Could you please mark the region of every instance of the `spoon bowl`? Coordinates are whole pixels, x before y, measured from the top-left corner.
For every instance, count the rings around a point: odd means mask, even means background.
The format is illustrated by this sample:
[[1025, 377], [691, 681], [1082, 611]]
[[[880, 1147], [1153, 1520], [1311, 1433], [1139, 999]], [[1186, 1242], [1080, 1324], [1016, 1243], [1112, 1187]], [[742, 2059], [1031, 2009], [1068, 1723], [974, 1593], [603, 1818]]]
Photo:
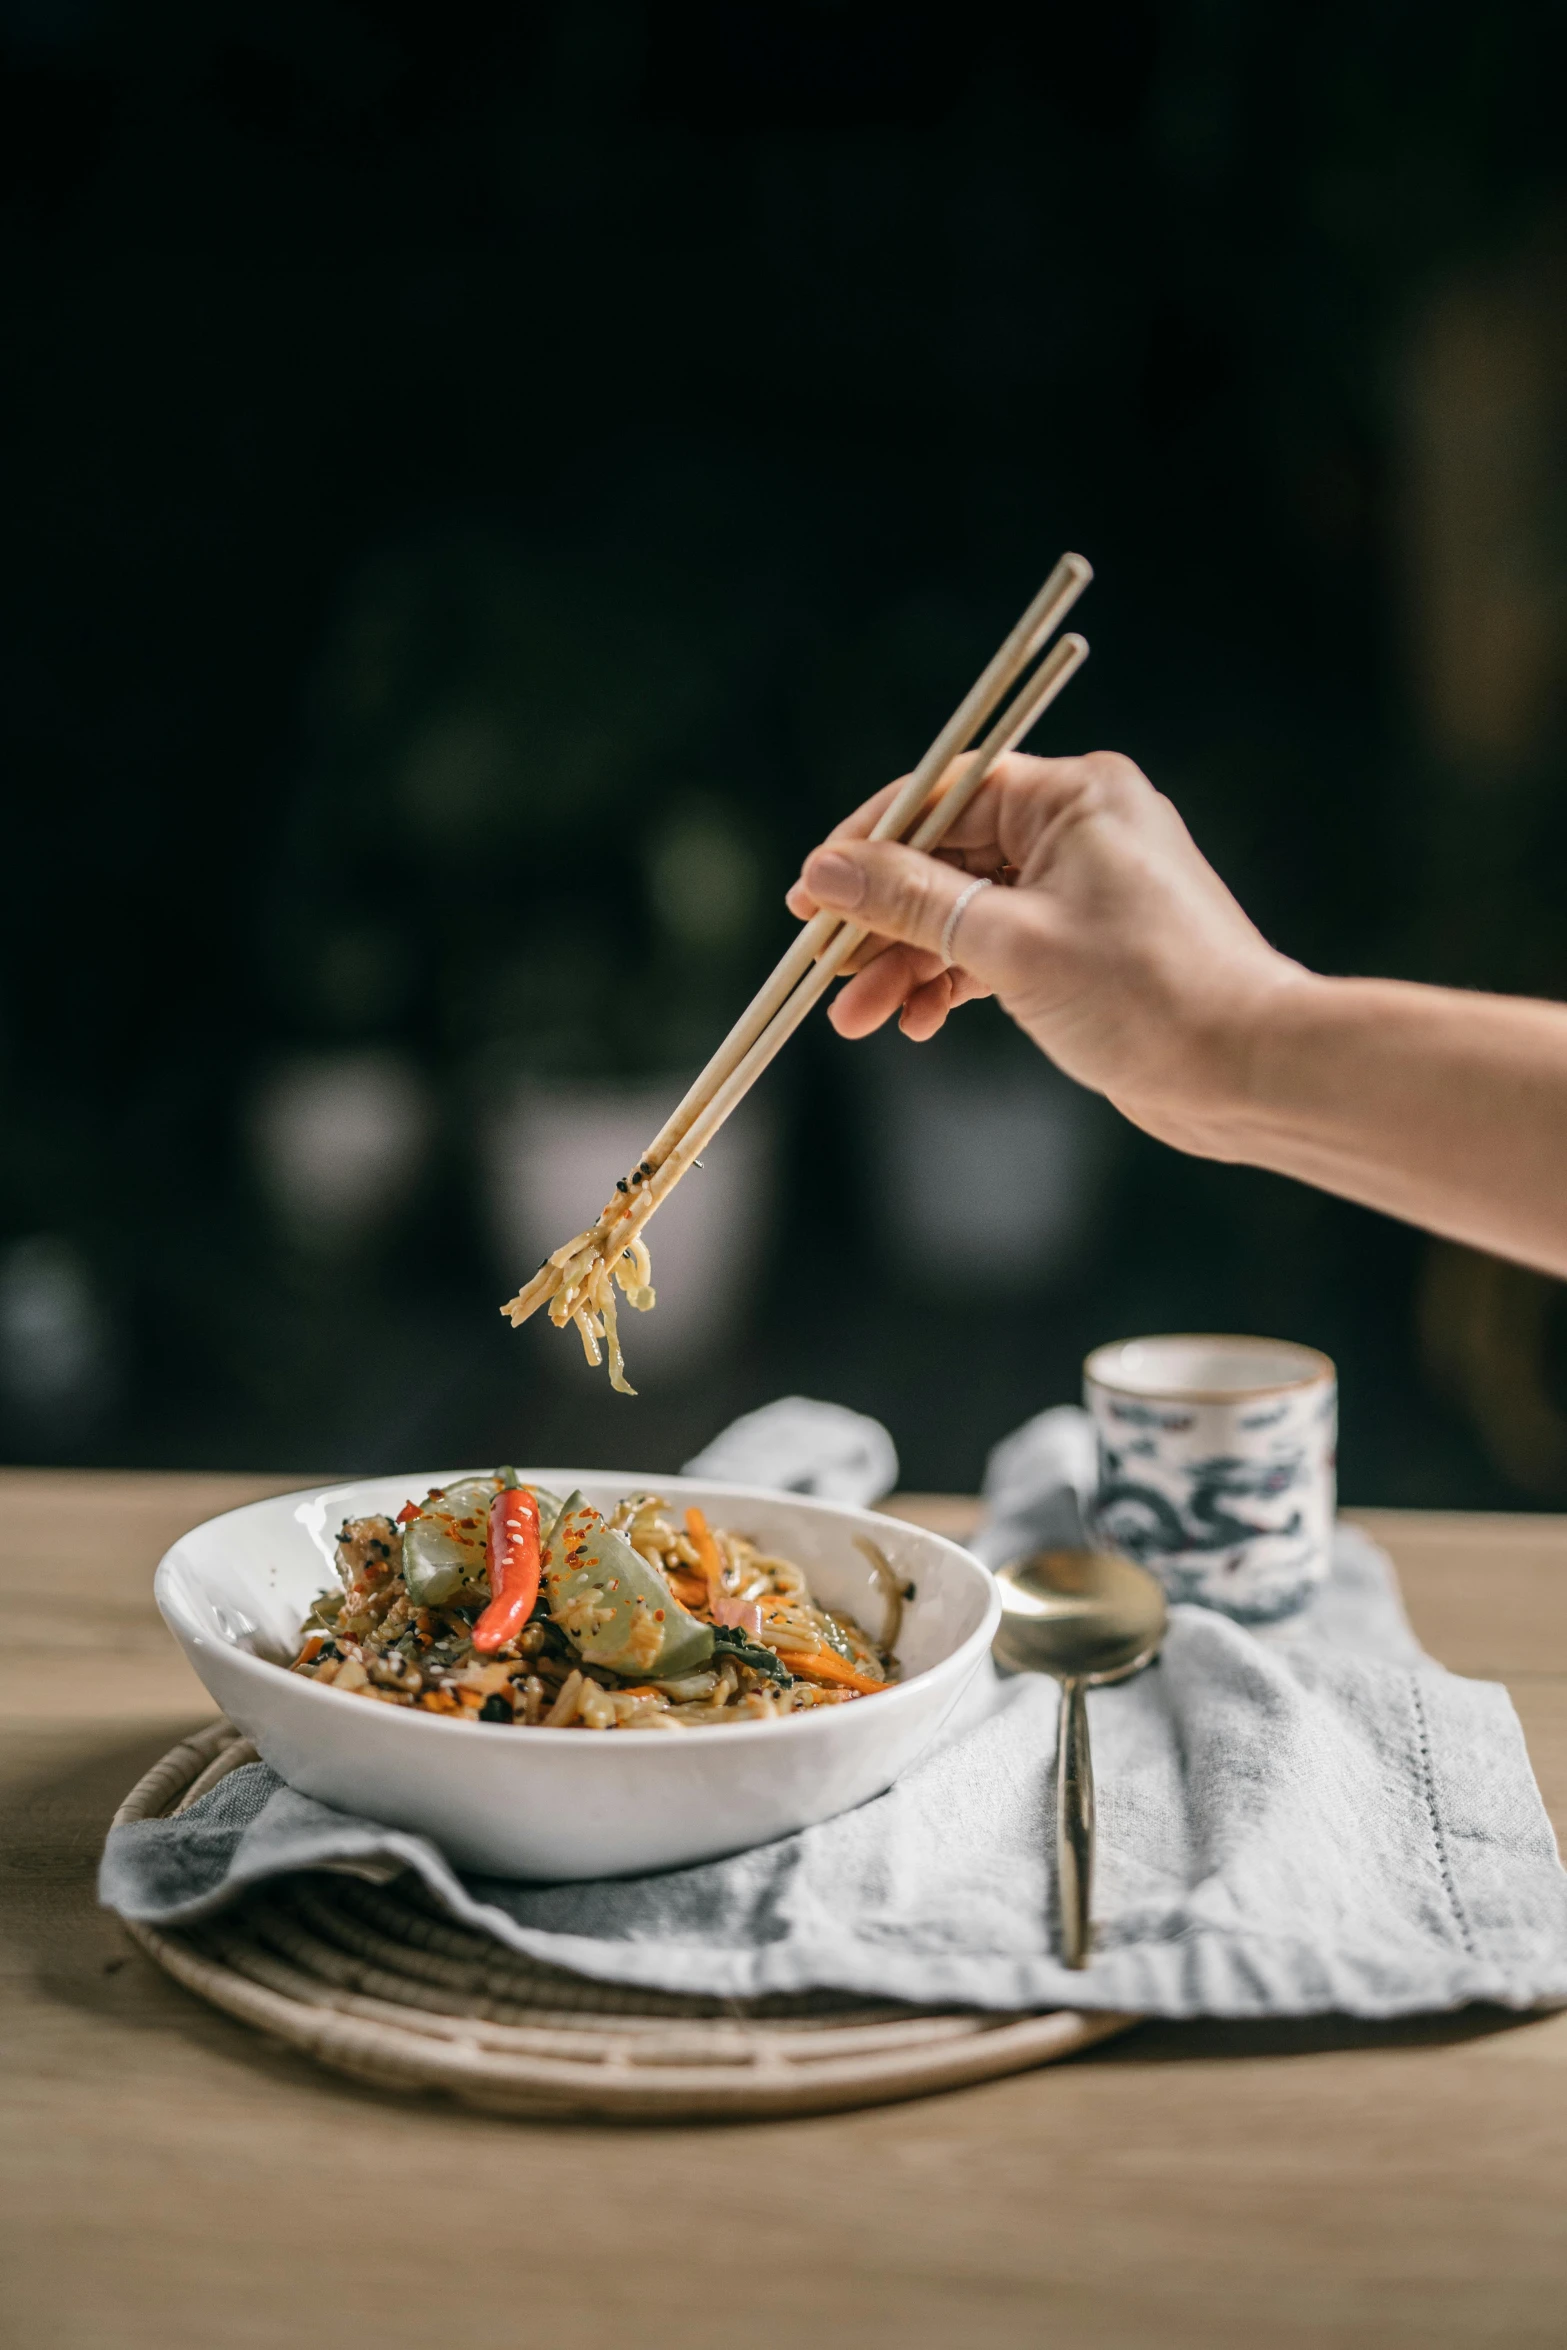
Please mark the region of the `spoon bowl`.
[[1000, 1662], [1014, 1670], [1049, 1672], [1062, 1683], [1057, 1750], [1057, 1859], [1063, 1962], [1075, 1970], [1087, 1965], [1092, 1939], [1091, 1908], [1094, 1826], [1094, 1787], [1085, 1695], [1087, 1688], [1123, 1680], [1153, 1660], [1166, 1633], [1168, 1604], [1156, 1578], [1122, 1554], [1090, 1548], [1037, 1552], [1000, 1568], [995, 1578], [1003, 1612], [993, 1651]]
[[1096, 1686], [1127, 1674], [1156, 1650], [1165, 1635], [1167, 1608], [1164, 1590], [1153, 1575], [1118, 1552], [1086, 1549], [1063, 1549], [1032, 1554], [999, 1569], [996, 1578], [1003, 1614], [995, 1645], [997, 1656], [1013, 1669], [1044, 1671], [1058, 1678], [1081, 1678]]

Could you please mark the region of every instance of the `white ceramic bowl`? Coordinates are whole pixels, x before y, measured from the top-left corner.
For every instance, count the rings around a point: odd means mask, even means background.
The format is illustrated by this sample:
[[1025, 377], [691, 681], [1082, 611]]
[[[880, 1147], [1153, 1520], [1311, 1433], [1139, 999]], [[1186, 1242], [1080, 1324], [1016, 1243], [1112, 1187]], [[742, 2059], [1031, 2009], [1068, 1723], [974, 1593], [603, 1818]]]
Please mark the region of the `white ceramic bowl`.
[[291, 1785], [342, 1809], [427, 1834], [460, 1866], [503, 1876], [558, 1880], [632, 1874], [705, 1860], [771, 1840], [844, 1811], [886, 1789], [932, 1739], [987, 1653], [1000, 1613], [990, 1573], [957, 1545], [902, 1521], [797, 1496], [694, 1479], [540, 1468], [521, 1474], [563, 1495], [577, 1486], [604, 1511], [630, 1491], [657, 1491], [678, 1509], [697, 1502], [712, 1523], [742, 1531], [805, 1569], [816, 1597], [876, 1629], [884, 1605], [853, 1534], [868, 1533], [916, 1595], [906, 1604], [897, 1652], [905, 1678], [883, 1695], [790, 1718], [684, 1731], [521, 1730], [377, 1705], [279, 1668], [295, 1652], [299, 1623], [317, 1592], [336, 1580], [332, 1543], [343, 1516], [396, 1510], [462, 1471], [384, 1477], [268, 1499], [206, 1522], [181, 1538], [159, 1564], [155, 1589], [162, 1614], [214, 1699]]

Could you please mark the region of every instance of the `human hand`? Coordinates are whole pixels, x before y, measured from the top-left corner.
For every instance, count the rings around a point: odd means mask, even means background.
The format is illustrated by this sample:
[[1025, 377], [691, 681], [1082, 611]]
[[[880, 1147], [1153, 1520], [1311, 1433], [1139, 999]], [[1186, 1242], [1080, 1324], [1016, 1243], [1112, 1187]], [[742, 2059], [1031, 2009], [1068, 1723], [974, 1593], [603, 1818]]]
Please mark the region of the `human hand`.
[[[1184, 1149], [1226, 1157], [1225, 1125], [1246, 1092], [1250, 1041], [1266, 1004], [1310, 975], [1269, 946], [1199, 852], [1172, 804], [1125, 757], [1099, 753], [1051, 761], [1013, 753], [1001, 760], [934, 856], [867, 838], [896, 784], [869, 801], [809, 857], [787, 903], [802, 920], [824, 907], [871, 931], [829, 1013], [841, 1036], [863, 1038], [898, 1011], [904, 1034], [924, 1042], [962, 1001], [993, 993], [1014, 1020], [1069, 1076], [1109, 1097], [1135, 1123]], [[999, 884], [975, 891], [946, 936], [958, 899], [976, 877]]]

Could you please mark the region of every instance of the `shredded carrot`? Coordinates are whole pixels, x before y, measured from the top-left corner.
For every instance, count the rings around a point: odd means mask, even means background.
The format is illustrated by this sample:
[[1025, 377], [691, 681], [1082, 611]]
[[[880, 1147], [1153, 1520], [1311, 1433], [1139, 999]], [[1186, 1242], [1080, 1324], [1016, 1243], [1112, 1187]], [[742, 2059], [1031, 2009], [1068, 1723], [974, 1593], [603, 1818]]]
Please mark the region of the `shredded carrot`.
[[685, 1526], [687, 1534], [698, 1555], [712, 1595], [716, 1598], [721, 1593], [722, 1559], [716, 1542], [699, 1507], [692, 1505], [685, 1512]]
[[308, 1639], [296, 1660], [296, 1664], [302, 1664], [314, 1661], [325, 1644], [325, 1635], [316, 1635]]
[[697, 1576], [677, 1570], [667, 1571], [666, 1579], [674, 1596], [682, 1605], [689, 1608], [705, 1603], [709, 1597], [709, 1584]]
[[887, 1682], [871, 1678], [859, 1672], [829, 1649], [805, 1654], [780, 1651], [780, 1660], [794, 1675], [843, 1684], [865, 1694], [874, 1693], [890, 1686]]

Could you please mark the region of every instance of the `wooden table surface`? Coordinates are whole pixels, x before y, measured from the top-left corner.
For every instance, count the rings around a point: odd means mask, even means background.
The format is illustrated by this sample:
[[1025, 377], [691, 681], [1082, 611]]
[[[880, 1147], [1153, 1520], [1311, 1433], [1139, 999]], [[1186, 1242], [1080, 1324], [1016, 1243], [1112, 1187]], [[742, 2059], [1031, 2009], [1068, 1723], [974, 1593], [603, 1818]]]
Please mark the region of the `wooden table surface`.
[[[4, 1769], [0, 2339], [23, 2350], [221, 2350], [230, 2346], [495, 2344], [840, 2350], [1180, 2350], [1551, 2348], [1567, 2342], [1567, 2016], [1522, 2020], [1483, 2010], [1378, 2029], [1330, 2019], [1275, 2025], [1148, 2025], [1069, 2064], [918, 2103], [795, 2122], [669, 2129], [521, 2123], [363, 2090], [272, 2046], [187, 1996], [138, 1956], [94, 1902], [94, 1870], [109, 1814], [142, 1770], [212, 1709], [156, 1619], [149, 1586], [157, 1555], [183, 1527], [286, 1480], [0, 1472], [0, 1759]], [[1567, 1819], [1567, 1519], [1365, 1513], [1397, 1559], [1416, 1630], [1445, 1664], [1510, 1687], [1558, 1833]], [[925, 1500], [907, 1512], [961, 1530], [968, 1504]]]

